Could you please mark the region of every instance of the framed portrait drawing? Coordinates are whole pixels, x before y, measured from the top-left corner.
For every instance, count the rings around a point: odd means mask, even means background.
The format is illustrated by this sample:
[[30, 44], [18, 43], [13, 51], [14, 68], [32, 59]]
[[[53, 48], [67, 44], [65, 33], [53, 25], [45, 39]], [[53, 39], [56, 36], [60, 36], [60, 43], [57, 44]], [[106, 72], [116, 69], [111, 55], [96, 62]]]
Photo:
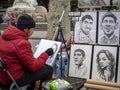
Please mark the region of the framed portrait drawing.
[[84, 45], [72, 44], [71, 47], [70, 59], [69, 66], [69, 74], [68, 75], [72, 77], [83, 78], [89, 78], [90, 77], [90, 73], [91, 61], [92, 47], [92, 45]]
[[120, 46], [119, 49], [119, 54], [118, 61], [117, 74], [117, 82], [120, 83]]
[[46, 62], [46, 64], [51, 65], [49, 66], [53, 66], [54, 63], [58, 52], [59, 51], [61, 46], [61, 42], [49, 40], [43, 39], [41, 39], [40, 43], [38, 45], [37, 49], [34, 54], [34, 57], [37, 58], [41, 53], [45, 52], [48, 48], [52, 48], [54, 53], [52, 56], [50, 56]]
[[117, 57], [116, 59], [117, 55], [117, 47], [113, 46], [94, 46], [93, 58], [92, 69], [92, 73], [91, 77], [92, 76], [91, 78], [93, 79], [106, 81], [115, 82], [116, 70], [116, 61]]
[[81, 14], [79, 18], [79, 21], [75, 23], [75, 26], [74, 31], [75, 31], [74, 35], [74, 39], [75, 43], [96, 43], [96, 24], [97, 20], [96, 22], [97, 18], [97, 12], [91, 12], [93, 11], [89, 12], [91, 11], [87, 12], [81, 12]]
[[112, 11], [114, 12], [110, 11], [105, 12], [107, 11], [103, 12], [99, 12], [98, 17], [99, 17], [98, 22], [98, 44], [109, 45], [118, 45], [119, 43], [119, 30], [120, 26], [119, 28], [120, 24], [120, 20], [119, 15], [120, 17], [120, 12], [118, 12]]

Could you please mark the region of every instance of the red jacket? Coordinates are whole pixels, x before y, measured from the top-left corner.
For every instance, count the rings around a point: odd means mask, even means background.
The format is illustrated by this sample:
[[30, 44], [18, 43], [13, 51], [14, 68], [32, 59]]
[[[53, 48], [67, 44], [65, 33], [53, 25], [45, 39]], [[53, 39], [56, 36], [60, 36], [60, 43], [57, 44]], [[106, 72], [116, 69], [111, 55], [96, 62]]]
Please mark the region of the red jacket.
[[[17, 80], [23, 75], [23, 74], [26, 70], [30, 72], [34, 72], [33, 73], [41, 68], [45, 63], [48, 58], [48, 55], [46, 53], [42, 53], [37, 59], [35, 57], [34, 59], [33, 53], [32, 51], [30, 41], [29, 43], [28, 38], [23, 31], [20, 30], [13, 26], [9, 26], [3, 33], [1, 37], [0, 38], [0, 57], [4, 59], [4, 60], [7, 65], [8, 69], [16, 81]], [[10, 79], [2, 69], [0, 67], [0, 82], [6, 83], [10, 83], [11, 81]]]

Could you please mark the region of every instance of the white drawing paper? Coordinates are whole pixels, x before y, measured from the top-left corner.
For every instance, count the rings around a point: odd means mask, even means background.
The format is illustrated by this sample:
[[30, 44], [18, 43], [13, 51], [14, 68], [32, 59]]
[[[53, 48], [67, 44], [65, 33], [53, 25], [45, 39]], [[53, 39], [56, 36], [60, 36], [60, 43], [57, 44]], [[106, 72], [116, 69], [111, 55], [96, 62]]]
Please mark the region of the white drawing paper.
[[53, 66], [55, 60], [58, 52], [61, 46], [61, 42], [49, 40], [43, 39], [41, 39], [41, 40], [36, 51], [35, 50], [34, 57], [37, 58], [38, 58], [39, 55], [44, 52], [49, 48], [53, 48], [54, 54], [48, 58], [48, 60], [46, 62], [47, 65]]

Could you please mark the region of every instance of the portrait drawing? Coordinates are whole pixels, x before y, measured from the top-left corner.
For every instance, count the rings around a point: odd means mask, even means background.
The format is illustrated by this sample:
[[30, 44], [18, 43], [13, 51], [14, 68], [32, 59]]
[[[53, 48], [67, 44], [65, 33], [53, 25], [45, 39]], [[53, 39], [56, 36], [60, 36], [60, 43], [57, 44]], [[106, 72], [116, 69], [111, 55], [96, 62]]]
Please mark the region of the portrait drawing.
[[94, 46], [93, 60], [92, 69], [92, 79], [107, 81], [114, 82], [115, 80], [115, 76], [116, 72], [115, 74], [116, 64], [116, 59], [117, 51], [117, 47], [107, 46]]
[[98, 13], [94, 12], [81, 12], [81, 17], [80, 15], [79, 20], [80, 21], [76, 22], [74, 30], [75, 32], [74, 39], [75, 43], [96, 43], [96, 14]]
[[99, 44], [112, 45], [118, 45], [119, 43], [119, 22], [117, 21], [120, 21], [119, 15], [120, 17], [120, 12], [99, 12], [99, 21], [98, 19], [99, 24], [98, 37], [98, 42]]
[[71, 48], [70, 58], [69, 69], [69, 76], [73, 77], [84, 78], [89, 78], [90, 74], [90, 70], [91, 60], [92, 46], [90, 45], [79, 45], [75, 44], [73, 45], [72, 43]]
[[53, 50], [54, 54], [50, 57], [48, 59], [46, 63], [47, 64], [51, 66], [53, 66], [54, 63], [56, 58], [57, 54], [61, 47], [61, 42], [49, 40], [43, 39], [42, 38], [38, 46], [36, 52], [35, 50], [34, 57], [36, 58], [43, 52], [47, 50], [49, 48], [53, 48]]

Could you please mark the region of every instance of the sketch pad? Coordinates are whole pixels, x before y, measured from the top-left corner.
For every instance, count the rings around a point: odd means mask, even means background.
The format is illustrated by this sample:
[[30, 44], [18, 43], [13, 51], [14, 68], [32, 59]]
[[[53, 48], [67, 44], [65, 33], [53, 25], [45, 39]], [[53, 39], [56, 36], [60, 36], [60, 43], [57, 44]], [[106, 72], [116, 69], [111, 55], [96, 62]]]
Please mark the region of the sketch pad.
[[48, 60], [46, 62], [47, 65], [53, 66], [55, 60], [58, 52], [59, 51], [61, 46], [61, 42], [49, 40], [43, 39], [42, 38], [38, 46], [36, 52], [35, 50], [34, 57], [37, 58], [38, 58], [40, 54], [44, 52], [49, 48], [53, 48], [54, 54], [48, 58]]

